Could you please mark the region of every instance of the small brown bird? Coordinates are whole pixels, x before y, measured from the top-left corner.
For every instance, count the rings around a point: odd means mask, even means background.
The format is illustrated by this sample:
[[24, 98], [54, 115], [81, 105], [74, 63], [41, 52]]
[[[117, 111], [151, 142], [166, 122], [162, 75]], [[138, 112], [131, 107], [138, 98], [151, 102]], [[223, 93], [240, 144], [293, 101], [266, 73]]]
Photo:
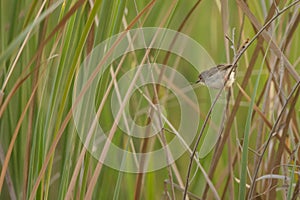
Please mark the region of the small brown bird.
[[225, 64], [221, 64], [204, 71], [199, 75], [199, 80], [195, 83], [199, 83], [207, 86], [208, 87], [216, 89], [221, 89], [225, 85], [225, 88], [230, 88], [235, 80], [235, 69], [233, 69], [227, 82], [226, 82], [226, 78], [227, 78], [232, 68], [232, 66], [231, 64], [223, 65]]

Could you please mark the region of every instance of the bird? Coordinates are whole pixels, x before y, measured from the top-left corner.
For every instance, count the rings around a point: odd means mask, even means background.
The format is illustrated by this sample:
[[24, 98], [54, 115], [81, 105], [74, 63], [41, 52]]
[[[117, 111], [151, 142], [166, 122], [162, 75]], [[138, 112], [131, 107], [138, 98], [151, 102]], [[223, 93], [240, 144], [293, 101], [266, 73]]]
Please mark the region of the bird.
[[[210, 88], [216, 89], [220, 89], [224, 87], [226, 88], [230, 88], [234, 82], [235, 80], [235, 69], [236, 68], [232, 69], [233, 66], [230, 64], [220, 64], [218, 65], [213, 67], [200, 73], [201, 74], [197, 77], [200, 78], [195, 82], [200, 84], [205, 85]], [[227, 77], [229, 79], [226, 81]]]

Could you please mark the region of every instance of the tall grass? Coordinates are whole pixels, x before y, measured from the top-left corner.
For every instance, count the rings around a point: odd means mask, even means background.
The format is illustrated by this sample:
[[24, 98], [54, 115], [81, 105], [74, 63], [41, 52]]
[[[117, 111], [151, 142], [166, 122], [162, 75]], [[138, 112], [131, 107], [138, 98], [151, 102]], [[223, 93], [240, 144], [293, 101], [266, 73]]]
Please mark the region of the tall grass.
[[[185, 189], [190, 199], [238, 199], [259, 197], [263, 199], [299, 199], [299, 167], [300, 105], [299, 100], [300, 84], [300, 23], [299, 1], [220, 1], [140, 1], [112, 0], [34, 1], [0, 1], [0, 8], [0, 164], [0, 199], [181, 199]], [[198, 157], [205, 137], [213, 137], [204, 133], [196, 150], [188, 186], [186, 187], [187, 172], [195, 142], [190, 145], [182, 156], [169, 166], [149, 173], [130, 173], [119, 171], [103, 164], [85, 148], [73, 119], [73, 111], [76, 105], [73, 100], [73, 92], [76, 87], [79, 69], [97, 45], [116, 34], [121, 33], [121, 37], [134, 39], [133, 35], [129, 36], [126, 31], [136, 28], [147, 27], [169, 28], [188, 35], [204, 47], [216, 63], [232, 63], [234, 56], [233, 48], [238, 50], [247, 38], [252, 39], [259, 30], [276, 15], [272, 23], [264, 29], [242, 55], [238, 63], [236, 81], [231, 90], [228, 101], [221, 99], [229, 108], [219, 115], [225, 116], [219, 132], [215, 134], [216, 145], [208, 155]], [[160, 103], [159, 113], [167, 118], [170, 124], [165, 123], [159, 134], [149, 138], [143, 139], [132, 136], [132, 127], [128, 126], [126, 132], [115, 125], [110, 102], [114, 90], [120, 95], [116, 82], [130, 70], [135, 70], [138, 65], [150, 63], [160, 63], [170, 66], [184, 76], [190, 82], [195, 82], [199, 73], [196, 69], [204, 69], [212, 66], [193, 66], [184, 59], [173, 53], [155, 49], [140, 49], [119, 57], [106, 69], [96, 87], [97, 97], [94, 102], [99, 115], [98, 122], [113, 142], [121, 148], [130, 152], [148, 152], [160, 149], [179, 135], [175, 132], [182, 120], [179, 102], [167, 87], [151, 84], [135, 89], [128, 101], [131, 118], [139, 125], [145, 126], [151, 122], [148, 113], [154, 113], [155, 104]], [[211, 105], [209, 90], [205, 86], [193, 85], [199, 105], [191, 115], [196, 114], [200, 119], [197, 134], [201, 130]], [[103, 150], [101, 154], [105, 159], [116, 160], [120, 158], [108, 157]], [[140, 78], [136, 70], [129, 79]], [[121, 159], [124, 165], [128, 164], [125, 155]], [[105, 52], [114, 52], [114, 44]], [[173, 158], [166, 149], [165, 154], [166, 158]], [[170, 75], [167, 79], [171, 84], [173, 80]], [[188, 133], [180, 133], [183, 139]], [[160, 74], [164, 75], [165, 71], [161, 69]]]

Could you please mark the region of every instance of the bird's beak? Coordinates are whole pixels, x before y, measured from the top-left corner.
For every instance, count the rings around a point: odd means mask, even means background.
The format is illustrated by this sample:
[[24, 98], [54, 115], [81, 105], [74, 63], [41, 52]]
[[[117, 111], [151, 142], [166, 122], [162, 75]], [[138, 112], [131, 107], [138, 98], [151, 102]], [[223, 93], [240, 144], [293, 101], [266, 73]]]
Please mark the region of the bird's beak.
[[199, 83], [203, 83], [203, 82], [202, 78], [198, 77], [200, 78], [195, 82], [196, 84]]

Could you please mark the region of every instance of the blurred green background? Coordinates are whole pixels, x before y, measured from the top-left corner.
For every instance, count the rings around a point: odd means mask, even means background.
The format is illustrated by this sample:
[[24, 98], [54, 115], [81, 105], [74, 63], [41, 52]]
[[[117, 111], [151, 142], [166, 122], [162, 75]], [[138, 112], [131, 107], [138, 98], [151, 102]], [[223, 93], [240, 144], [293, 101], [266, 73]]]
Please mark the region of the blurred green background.
[[[234, 48], [238, 49], [247, 38], [252, 38], [257, 31], [254, 27], [253, 20], [243, 14], [247, 11], [236, 1], [198, 1], [173, 1], [169, 0], [145, 1], [126, 0], [54, 1], [14, 1], [1, 0], [0, 5], [0, 72], [1, 94], [0, 115], [0, 168], [1, 172], [0, 199], [82, 199], [91, 197], [95, 199], [181, 199], [191, 155], [188, 151], [170, 167], [142, 175], [120, 172], [105, 166], [101, 167], [94, 186], [91, 180], [100, 164], [84, 148], [79, 138], [71, 115], [73, 83], [80, 65], [94, 47], [106, 39], [129, 28], [150, 27], [164, 27], [186, 34], [202, 45], [216, 63], [232, 63], [234, 54], [225, 35], [234, 40]], [[251, 76], [244, 89], [273, 126], [286, 100], [296, 82], [270, 48], [268, 42], [264, 40], [260, 44], [255, 40], [244, 54], [239, 62], [236, 81], [240, 86], [243, 81], [250, 61], [254, 62]], [[220, 198], [227, 199], [237, 199], [242, 187], [247, 191], [248, 185], [240, 185], [242, 148], [249, 106], [249, 101], [244, 96], [239, 101], [238, 109], [230, 126], [230, 134], [220, 154], [216, 168], [212, 168], [211, 163], [215, 150], [200, 161], [206, 171], [213, 170], [212, 182]], [[277, 17], [269, 28], [269, 33], [292, 65], [299, 76], [300, 67], [299, 54], [300, 35], [299, 22], [299, 4]], [[255, 111], [251, 117], [247, 168], [252, 175], [261, 149], [270, 134], [270, 127]], [[291, 152], [298, 151], [300, 104], [295, 97], [295, 106], [288, 131], [289, 137], [285, 142], [287, 147], [282, 154], [282, 164], [294, 166], [298, 163], [298, 158], [291, 159]], [[198, 73], [188, 62], [171, 53], [168, 62], [164, 63], [169, 52], [152, 50], [149, 58], [158, 63], [163, 63], [173, 67], [184, 75], [192, 83], [198, 79]], [[269, 13], [275, 13], [271, 1], [248, 1], [248, 7], [259, 23], [263, 25]], [[194, 162], [192, 169], [192, 179], [188, 190], [200, 198], [203, 194], [206, 183], [203, 173]], [[203, 86], [195, 86], [201, 112], [198, 130], [200, 130], [211, 103], [208, 89]], [[147, 102], [141, 99], [140, 93], [135, 92], [130, 100], [132, 118], [136, 117], [137, 123], [143, 125], [147, 124], [147, 116], [135, 114]], [[146, 52], [141, 50], [128, 54], [124, 61], [118, 77], [140, 64]], [[174, 126], [180, 122], [179, 104], [171, 97], [165, 103], [166, 112]], [[106, 101], [99, 122], [108, 132], [114, 121], [110, 108], [110, 101]], [[275, 138], [266, 155], [259, 175], [270, 174], [272, 169], [264, 170], [272, 158], [270, 151], [277, 151], [280, 146]], [[94, 105], [99, 105], [112, 78], [108, 69], [99, 84], [98, 102]], [[117, 129], [113, 141], [125, 149], [128, 139], [121, 130]], [[240, 89], [234, 84], [229, 105], [229, 115]], [[162, 86], [159, 91], [159, 99], [168, 98], [170, 93]], [[277, 191], [278, 199], [291, 195], [294, 188], [290, 183], [291, 192]], [[295, 167], [280, 171], [280, 174], [294, 177]], [[161, 144], [156, 138], [152, 138], [152, 142], [148, 150], [160, 148]], [[133, 143], [138, 151], [142, 147], [143, 141], [133, 138]], [[270, 190], [259, 183], [256, 189], [259, 194]], [[150, 97], [154, 96], [153, 85], [144, 86], [144, 91], [150, 91]], [[280, 9], [292, 2], [284, 1], [277, 4]], [[165, 133], [168, 141], [175, 137], [172, 133]], [[210, 188], [207, 199], [216, 198]], [[118, 59], [113, 64], [114, 70], [122, 59]], [[259, 85], [256, 93], [255, 86], [258, 77]], [[175, 185], [170, 184], [170, 172]], [[143, 184], [137, 185], [139, 175]], [[257, 74], [262, 66], [262, 76]], [[249, 176], [246, 184], [252, 184]], [[258, 43], [262, 49], [256, 49]], [[206, 69], [212, 66], [200, 66]], [[297, 183], [297, 177], [291, 181]], [[285, 184], [279, 180], [279, 186]], [[274, 79], [269, 81], [272, 74]], [[274, 72], [270, 72], [274, 65]]]

